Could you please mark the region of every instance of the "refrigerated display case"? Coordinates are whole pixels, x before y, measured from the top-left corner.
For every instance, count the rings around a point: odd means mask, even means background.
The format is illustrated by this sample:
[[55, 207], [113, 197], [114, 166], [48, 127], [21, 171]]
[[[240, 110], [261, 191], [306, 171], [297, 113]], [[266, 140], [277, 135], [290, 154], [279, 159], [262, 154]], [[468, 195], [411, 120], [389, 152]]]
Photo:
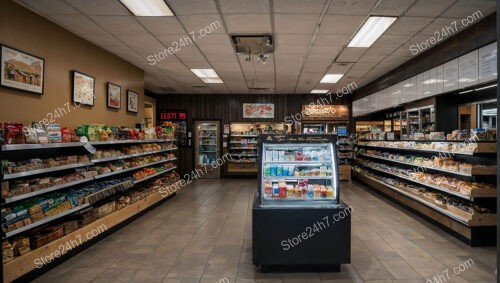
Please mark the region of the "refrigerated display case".
[[[339, 192], [339, 178], [336, 139], [335, 135], [288, 135], [284, 136], [270, 135], [260, 135], [259, 140], [259, 156], [258, 189], [255, 195], [253, 207], [253, 263], [265, 267], [276, 265], [328, 265], [335, 271], [340, 270], [340, 264], [350, 263], [350, 234], [351, 228], [350, 207], [340, 201]], [[287, 240], [303, 233], [308, 233], [312, 226], [321, 230], [314, 234], [314, 238], [294, 245], [295, 241], [289, 242]], [[340, 214], [342, 219], [333, 217]]]
[[302, 126], [302, 130], [304, 134], [337, 134], [340, 132], [344, 132], [344, 129], [347, 129], [347, 122], [326, 122], [317, 121], [313, 122], [303, 122]]
[[220, 157], [220, 121], [194, 121], [195, 127], [195, 169], [201, 169], [201, 172], [206, 172], [198, 178], [220, 178], [220, 166], [217, 166], [217, 161]]

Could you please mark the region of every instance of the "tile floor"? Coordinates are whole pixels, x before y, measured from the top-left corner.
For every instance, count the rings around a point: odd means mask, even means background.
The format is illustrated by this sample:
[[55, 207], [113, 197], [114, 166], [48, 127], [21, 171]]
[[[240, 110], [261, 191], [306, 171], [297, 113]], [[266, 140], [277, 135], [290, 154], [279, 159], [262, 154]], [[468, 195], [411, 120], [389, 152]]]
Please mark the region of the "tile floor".
[[[434, 226], [378, 196], [372, 194], [356, 183], [341, 183], [341, 199], [353, 207], [352, 228], [352, 264], [343, 266], [341, 273], [261, 273], [251, 265], [251, 205], [256, 186], [256, 180], [199, 180], [187, 187], [175, 197], [155, 208], [120, 230], [110, 235], [89, 248], [38, 278], [35, 282], [239, 282], [426, 282], [426, 278], [448, 273], [449, 277], [441, 277], [441, 282], [495, 282], [496, 248], [471, 248]], [[469, 267], [455, 276], [453, 269], [466, 261], [470, 262]]]

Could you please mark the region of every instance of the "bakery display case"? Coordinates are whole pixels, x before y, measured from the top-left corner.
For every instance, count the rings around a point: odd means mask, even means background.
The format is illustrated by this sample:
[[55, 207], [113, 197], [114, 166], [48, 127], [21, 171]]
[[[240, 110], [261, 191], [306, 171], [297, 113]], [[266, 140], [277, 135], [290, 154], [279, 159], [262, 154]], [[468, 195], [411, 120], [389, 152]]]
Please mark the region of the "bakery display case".
[[286, 129], [284, 123], [259, 122], [230, 122], [230, 134], [228, 140], [228, 152], [232, 158], [229, 162], [226, 171], [232, 175], [254, 175], [257, 173], [258, 147], [258, 137], [262, 134], [286, 134]]
[[[259, 140], [259, 158], [258, 189], [255, 195], [253, 207], [253, 258], [254, 264], [263, 266], [276, 265], [310, 264], [330, 265], [337, 271], [342, 263], [350, 263], [350, 211], [348, 206], [340, 201], [339, 190], [339, 179], [336, 138], [334, 135], [260, 135]], [[329, 217], [339, 213], [343, 214], [344, 218], [335, 220], [335, 225], [327, 229], [323, 229], [315, 238], [306, 242], [301, 246], [289, 250], [283, 240], [301, 233], [304, 228], [313, 225], [318, 219], [328, 221]]]
[[396, 141], [358, 141], [356, 151], [356, 166], [353, 170], [353, 176], [377, 190], [391, 197], [437, 223], [465, 242], [473, 246], [491, 245], [495, 243], [496, 213], [496, 142], [475, 140], [461, 141], [409, 141], [400, 140]]
[[220, 178], [220, 166], [217, 166], [217, 162], [220, 157], [220, 121], [195, 121], [195, 143], [195, 170], [201, 170], [205, 173], [198, 177], [201, 178]]

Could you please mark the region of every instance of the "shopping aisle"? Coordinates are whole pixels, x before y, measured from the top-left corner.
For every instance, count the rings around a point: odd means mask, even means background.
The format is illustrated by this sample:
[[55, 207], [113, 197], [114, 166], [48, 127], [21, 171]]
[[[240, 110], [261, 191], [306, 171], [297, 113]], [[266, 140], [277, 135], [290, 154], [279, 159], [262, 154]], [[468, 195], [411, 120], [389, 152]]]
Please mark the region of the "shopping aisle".
[[[225, 277], [231, 282], [352, 282], [347, 271], [351, 271], [355, 278], [367, 282], [425, 282], [423, 276], [431, 277], [443, 273], [447, 268], [450, 272], [449, 282], [494, 282], [495, 248], [470, 248], [442, 231], [361, 188], [355, 184], [341, 183], [341, 198], [354, 208], [352, 227], [352, 266], [343, 269], [342, 273], [314, 273], [262, 274], [255, 270], [251, 263], [251, 205], [256, 184], [253, 180], [224, 180], [199, 180], [190, 185], [176, 196], [83, 252], [42, 276], [35, 282], [223, 282]], [[473, 265], [458, 275], [453, 277], [453, 268], [470, 259], [474, 260]]]

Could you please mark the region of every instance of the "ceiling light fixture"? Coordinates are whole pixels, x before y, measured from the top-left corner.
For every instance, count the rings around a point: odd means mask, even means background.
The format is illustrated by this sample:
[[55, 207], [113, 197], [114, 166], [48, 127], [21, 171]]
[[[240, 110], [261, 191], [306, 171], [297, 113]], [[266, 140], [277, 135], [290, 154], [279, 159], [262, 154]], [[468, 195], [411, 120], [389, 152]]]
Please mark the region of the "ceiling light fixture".
[[190, 69], [191, 71], [205, 83], [223, 83], [223, 82], [219, 77], [215, 71], [214, 69]]
[[133, 15], [138, 16], [174, 16], [174, 14], [170, 8], [164, 0], [143, 0], [139, 1], [135, 0], [119, 0]]
[[316, 94], [325, 94], [329, 92], [329, 90], [325, 89], [314, 89], [309, 93]]
[[327, 74], [321, 79], [320, 83], [336, 83], [345, 75], [343, 74]]
[[370, 16], [346, 47], [361, 47], [368, 48], [393, 24], [397, 17], [388, 17]]

